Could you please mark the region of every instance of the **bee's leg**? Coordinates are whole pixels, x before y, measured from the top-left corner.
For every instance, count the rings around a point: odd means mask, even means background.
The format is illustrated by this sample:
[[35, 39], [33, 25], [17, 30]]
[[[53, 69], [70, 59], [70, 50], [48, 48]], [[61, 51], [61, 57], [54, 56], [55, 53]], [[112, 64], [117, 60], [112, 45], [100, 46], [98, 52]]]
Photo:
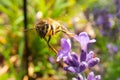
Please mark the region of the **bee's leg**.
[[57, 55], [58, 51], [56, 49], [51, 46], [49, 42], [50, 42], [51, 36], [49, 36], [48, 41], [45, 37], [45, 41], [47, 42], [49, 48], [55, 52]]
[[49, 35], [47, 43], [49, 43], [51, 39], [51, 35], [50, 37]]
[[73, 36], [74, 38], [75, 34], [70, 32], [67, 30], [62, 30], [62, 32], [63, 32], [68, 35], [68, 36], [72, 38]]

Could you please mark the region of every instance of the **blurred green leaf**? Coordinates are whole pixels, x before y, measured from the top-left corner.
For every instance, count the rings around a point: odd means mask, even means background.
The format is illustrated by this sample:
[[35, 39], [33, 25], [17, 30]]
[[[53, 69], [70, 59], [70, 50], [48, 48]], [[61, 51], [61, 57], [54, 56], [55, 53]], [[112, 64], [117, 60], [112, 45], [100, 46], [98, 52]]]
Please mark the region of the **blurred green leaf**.
[[20, 42], [19, 47], [19, 51], [18, 49], [19, 53], [18, 51], [19, 55], [21, 61], [23, 59], [24, 49], [24, 38], [22, 38], [22, 40]]
[[17, 17], [14, 23], [14, 25], [17, 25], [21, 23], [22, 22], [23, 22], [24, 17], [22, 16], [18, 16], [18, 19]]
[[53, 11], [52, 12], [51, 17], [53, 18], [59, 16], [63, 11], [64, 10], [68, 7], [72, 6], [74, 3], [75, 2], [67, 2], [64, 0], [56, 0]]
[[5, 74], [0, 75], [0, 80], [8, 80], [9, 74], [7, 73], [3, 73]]

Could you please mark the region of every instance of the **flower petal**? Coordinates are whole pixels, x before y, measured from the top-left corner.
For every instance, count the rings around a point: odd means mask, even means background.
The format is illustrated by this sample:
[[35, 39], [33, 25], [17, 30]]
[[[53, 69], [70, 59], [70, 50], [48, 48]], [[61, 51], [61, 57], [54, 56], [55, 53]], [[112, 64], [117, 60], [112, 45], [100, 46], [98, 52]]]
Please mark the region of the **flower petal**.
[[83, 61], [84, 62], [81, 62], [79, 66], [79, 70], [78, 73], [79, 73], [85, 70], [88, 66], [88, 64], [87, 63]]
[[80, 73], [76, 75], [78, 75], [78, 77], [76, 78], [72, 78], [72, 80], [84, 80], [82, 75]]
[[[75, 67], [78, 67], [79, 66], [79, 62], [77, 58], [75, 58], [75, 56], [71, 55], [67, 57], [65, 61], [65, 58], [64, 61], [67, 65]], [[78, 56], [76, 56], [76, 57], [77, 57]]]
[[78, 74], [78, 80], [84, 80], [82, 75], [80, 74]]
[[71, 53], [72, 58], [76, 59], [77, 61], [78, 59], [78, 55], [74, 52]]
[[86, 52], [82, 50], [80, 55], [80, 59], [81, 63], [82, 61], [86, 61], [87, 53]]
[[58, 53], [57, 62], [61, 60], [63, 58], [64, 54], [61, 49], [59, 52], [58, 50]]
[[88, 61], [93, 58], [95, 53], [92, 51], [90, 51], [87, 55], [86, 61]]
[[76, 67], [68, 66], [69, 67], [64, 67], [64, 70], [72, 72], [72, 73], [76, 73]]
[[100, 75], [96, 75], [98, 76], [95, 76], [95, 79], [97, 80], [101, 80], [101, 76]]
[[81, 32], [79, 35], [79, 40], [81, 41], [79, 41], [81, 45], [82, 50], [85, 50], [86, 52], [87, 48], [87, 44], [89, 43], [89, 38], [86, 32]]
[[96, 41], [97, 40], [93, 39], [88, 42], [90, 43], [95, 43]]
[[67, 52], [71, 50], [71, 46], [69, 40], [67, 40], [63, 38], [61, 40], [62, 51], [63, 50]]
[[72, 80], [79, 80], [76, 78], [72, 78]]
[[68, 56], [69, 52], [71, 51], [71, 47], [70, 42], [67, 42], [70, 40], [67, 40], [63, 38], [62, 37], [61, 42], [62, 49], [58, 51], [58, 54], [57, 61], [59, 61], [63, 58], [67, 56]]
[[95, 80], [94, 75], [93, 71], [92, 73], [91, 71], [88, 75], [87, 80]]
[[100, 62], [100, 59], [98, 58], [93, 58], [88, 61], [88, 66], [91, 67], [95, 66], [96, 64]]
[[81, 32], [77, 37], [77, 34], [74, 38], [80, 43], [81, 47], [82, 50], [87, 51], [87, 47], [88, 43], [92, 43], [97, 41], [94, 39], [90, 40], [90, 39], [87, 33], [85, 32]]

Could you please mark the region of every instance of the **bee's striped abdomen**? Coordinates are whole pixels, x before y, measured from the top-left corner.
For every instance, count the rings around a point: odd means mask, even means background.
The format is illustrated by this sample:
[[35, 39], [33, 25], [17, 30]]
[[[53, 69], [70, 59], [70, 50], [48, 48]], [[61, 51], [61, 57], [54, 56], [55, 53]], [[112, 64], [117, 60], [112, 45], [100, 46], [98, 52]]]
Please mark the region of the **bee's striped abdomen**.
[[51, 25], [51, 30], [53, 36], [55, 34], [55, 30], [53, 25]]

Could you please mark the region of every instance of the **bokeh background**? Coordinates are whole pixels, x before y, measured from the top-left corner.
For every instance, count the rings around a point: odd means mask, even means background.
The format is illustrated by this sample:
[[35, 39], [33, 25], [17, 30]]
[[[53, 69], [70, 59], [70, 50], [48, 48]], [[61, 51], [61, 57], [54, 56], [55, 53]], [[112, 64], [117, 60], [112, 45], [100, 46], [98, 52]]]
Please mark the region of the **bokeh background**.
[[[77, 34], [78, 34], [83, 31], [87, 32], [91, 38], [95, 38], [97, 41], [95, 44], [89, 45], [89, 48], [93, 50], [96, 54], [101, 59], [100, 63], [93, 68], [96, 74], [100, 74], [102, 76], [102, 80], [118, 80], [120, 77], [120, 0], [27, 0], [26, 7], [27, 5], [27, 28], [33, 28], [37, 18], [42, 15], [42, 18], [51, 18], [59, 22], [63, 25], [68, 28], [68, 30]], [[24, 27], [24, 16], [23, 5], [24, 0], [0, 0], [0, 80], [71, 80], [71, 78], [72, 74], [65, 72], [62, 67], [62, 62], [57, 64], [56, 60], [56, 56], [53, 51], [50, 50], [47, 45], [45, 41], [39, 37], [35, 30], [31, 30], [26, 32], [24, 32], [25, 25]], [[55, 35], [54, 35], [50, 43], [58, 50], [60, 49], [60, 39], [64, 37], [69, 38], [61, 32]], [[72, 40], [73, 50], [79, 53], [80, 53], [79, 46], [71, 39]], [[26, 51], [26, 42], [28, 43], [27, 45], [28, 49]], [[24, 35], [27, 35], [27, 42], [25, 38], [26, 36]], [[27, 54], [27, 57], [24, 55]]]

